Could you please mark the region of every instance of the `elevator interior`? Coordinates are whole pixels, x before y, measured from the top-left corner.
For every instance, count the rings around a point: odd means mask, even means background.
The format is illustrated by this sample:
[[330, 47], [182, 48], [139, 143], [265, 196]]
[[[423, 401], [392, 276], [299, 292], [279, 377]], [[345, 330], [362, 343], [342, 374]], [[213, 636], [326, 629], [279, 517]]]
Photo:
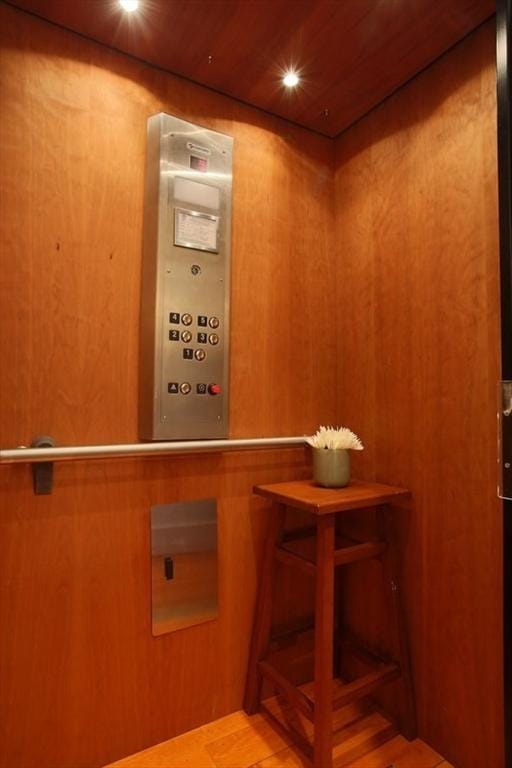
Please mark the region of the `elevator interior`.
[[[495, 3], [490, 0], [328, 2], [324, 0], [289, 2], [142, 0], [140, 16], [125, 17], [116, 0], [18, 0], [0, 3], [0, 164], [2, 168], [0, 251], [0, 446], [4, 456], [42, 435], [52, 436], [59, 450], [82, 449], [81, 459], [54, 459], [51, 493], [34, 494], [31, 462], [5, 460], [0, 463], [0, 768], [96, 768], [241, 709], [269, 505], [252, 495], [252, 486], [311, 477], [311, 465], [301, 441], [321, 424], [345, 423], [362, 437], [366, 449], [354, 459], [354, 476], [411, 489], [413, 510], [397, 520], [420, 737], [459, 768], [504, 768], [502, 558], [502, 508], [497, 493], [497, 403], [500, 357]], [[177, 261], [166, 268], [186, 271], [194, 287], [215, 265], [218, 293], [207, 290], [204, 308], [165, 307], [166, 346], [187, 366], [189, 350], [204, 376], [164, 373], [152, 343], [159, 290], [144, 270], [149, 120], [159, 132], [168, 115], [222, 139], [223, 167], [214, 168], [223, 192], [195, 188], [210, 157], [205, 144], [188, 137], [191, 160], [169, 205], [168, 233]], [[187, 503], [210, 502], [197, 511], [193, 536], [212, 589], [204, 594], [192, 577], [196, 609], [178, 628], [161, 607], [175, 563], [166, 537], [181, 526]], [[346, 623], [379, 645], [387, 631], [373, 572], [358, 567], [345, 581]], [[310, 616], [312, 585], [282, 574], [274, 623], [293, 627]], [[162, 452], [163, 442], [209, 441], [210, 451]], [[284, 90], [281, 77], [293, 66], [302, 76], [297, 90]], [[169, 431], [155, 398], [155, 381], [172, 417]], [[238, 441], [244, 451], [219, 449], [216, 440]], [[187, 415], [176, 417], [173, 397], [189, 404]], [[83, 446], [113, 446], [107, 457]], [[187, 248], [191, 235], [207, 247]], [[185, 539], [175, 557], [188, 557]], [[381, 702], [392, 712], [393, 694]], [[245, 444], [259, 437], [275, 442]]]

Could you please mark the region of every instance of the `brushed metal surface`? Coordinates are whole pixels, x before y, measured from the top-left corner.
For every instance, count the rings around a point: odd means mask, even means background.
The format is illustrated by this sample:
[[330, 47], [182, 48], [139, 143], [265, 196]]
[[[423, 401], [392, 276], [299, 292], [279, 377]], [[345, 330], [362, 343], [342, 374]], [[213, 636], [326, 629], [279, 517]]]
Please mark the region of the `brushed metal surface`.
[[[229, 432], [229, 330], [232, 156], [233, 138], [162, 113], [149, 118], [148, 125], [141, 316], [139, 409], [139, 437], [144, 440], [225, 438]], [[217, 224], [216, 247], [203, 246], [197, 241], [193, 248], [177, 236], [176, 219], [180, 212], [190, 213], [190, 222]], [[208, 329], [198, 323], [199, 316], [218, 319], [218, 343], [200, 342], [198, 334]], [[193, 338], [188, 342], [183, 342], [184, 314]], [[208, 387], [212, 384], [220, 385], [220, 395], [209, 394]], [[171, 312], [179, 315], [179, 323], [170, 323]], [[200, 347], [206, 354], [194, 354]]]
[[294, 448], [305, 445], [304, 437], [273, 437], [268, 438], [242, 438], [226, 440], [222, 439], [145, 443], [138, 443], [73, 446], [45, 448], [43, 453], [40, 448], [28, 448], [22, 445], [16, 448], [0, 450], [0, 464], [29, 464], [50, 461], [54, 462], [104, 458], [108, 459], [141, 456], [218, 452], [283, 448]]
[[498, 433], [499, 437], [498, 456], [499, 470], [498, 493], [499, 497], [503, 499], [512, 499], [512, 381], [502, 381], [499, 385], [499, 397], [498, 418], [499, 426]]
[[217, 515], [215, 498], [202, 500], [152, 506], [151, 511], [152, 604], [152, 633], [156, 636], [215, 619], [218, 614], [217, 540]]

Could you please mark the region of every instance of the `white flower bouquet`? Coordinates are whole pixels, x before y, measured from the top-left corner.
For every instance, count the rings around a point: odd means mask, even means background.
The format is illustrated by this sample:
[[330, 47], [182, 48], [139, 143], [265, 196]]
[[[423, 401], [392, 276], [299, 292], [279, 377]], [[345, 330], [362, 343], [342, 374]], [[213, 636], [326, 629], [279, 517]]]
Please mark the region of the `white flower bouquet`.
[[306, 442], [313, 448], [313, 469], [314, 479], [317, 484], [324, 487], [344, 487], [350, 482], [350, 465], [349, 450], [363, 450], [364, 446], [361, 441], [352, 431], [345, 427], [329, 427], [321, 426], [312, 437], [307, 437]]
[[330, 427], [320, 426], [316, 433], [312, 436], [306, 438], [306, 442], [311, 446], [315, 448], [319, 448], [337, 450], [343, 449], [344, 450], [363, 450], [364, 447], [361, 441], [352, 431], [345, 427]]

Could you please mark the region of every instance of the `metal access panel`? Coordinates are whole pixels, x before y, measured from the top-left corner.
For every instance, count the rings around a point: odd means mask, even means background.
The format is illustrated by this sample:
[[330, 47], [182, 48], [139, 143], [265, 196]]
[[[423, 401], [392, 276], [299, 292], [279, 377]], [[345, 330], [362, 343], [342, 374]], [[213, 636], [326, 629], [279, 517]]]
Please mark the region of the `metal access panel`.
[[230, 246], [231, 239], [232, 138], [162, 113], [149, 118], [148, 123], [141, 317], [139, 411], [139, 430], [141, 439], [155, 440], [215, 438], [228, 436]]
[[501, 498], [512, 500], [512, 381], [501, 381], [499, 387], [499, 399], [498, 416], [499, 438], [498, 458], [499, 466], [499, 477], [498, 494]]
[[215, 619], [218, 615], [217, 538], [217, 515], [215, 498], [203, 500], [152, 506], [151, 512], [152, 586], [152, 633], [156, 636]]

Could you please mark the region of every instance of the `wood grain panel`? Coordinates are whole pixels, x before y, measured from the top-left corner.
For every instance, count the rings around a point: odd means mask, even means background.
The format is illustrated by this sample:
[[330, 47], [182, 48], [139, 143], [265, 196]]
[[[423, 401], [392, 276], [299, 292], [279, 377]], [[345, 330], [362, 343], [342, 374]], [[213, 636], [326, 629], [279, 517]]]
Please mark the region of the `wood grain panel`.
[[[116, 0], [13, 0], [14, 4], [132, 55], [330, 136], [335, 136], [435, 59], [495, 12], [496, 0], [394, 0], [390, 3], [367, 0], [220, 0], [142, 0], [138, 13], [124, 14]], [[302, 80], [300, 87], [292, 92], [283, 88], [281, 79], [290, 66], [299, 69]]]
[[[302, 450], [287, 451], [161, 460], [81, 463], [57, 466], [57, 488], [52, 496], [33, 497], [28, 468], [5, 466], [0, 474], [0, 558], [2, 573], [0, 590], [1, 632], [0, 765], [4, 768], [37, 766], [91, 768], [137, 751], [239, 708], [243, 694], [257, 574], [269, 510], [249, 495], [253, 482], [304, 474]], [[149, 507], [154, 504], [205, 497], [218, 498], [219, 528], [219, 620], [154, 638], [151, 634], [151, 573]]]
[[3, 407], [0, 442], [4, 446], [30, 441], [37, 433], [52, 433], [59, 443], [130, 442], [136, 439], [138, 337], [146, 118], [162, 109], [235, 136], [233, 208], [231, 436], [309, 434], [318, 424], [335, 418], [335, 341], [329, 332], [335, 298], [325, 289], [334, 279], [334, 262], [329, 243], [332, 209], [332, 163], [330, 142], [195, 86], [139, 64], [2, 5], [0, 15], [4, 42], [1, 67], [2, 122], [1, 126], [2, 208], [2, 283], [0, 300], [8, 315], [2, 326], [0, 359], [11, 361], [1, 376], [0, 397]]
[[[233, 436], [308, 434], [321, 422], [335, 420], [335, 342], [330, 330], [335, 298], [327, 289], [334, 279], [334, 258], [329, 242], [333, 212], [333, 167], [330, 141], [129, 59], [1, 4], [0, 102], [1, 227], [0, 348], [0, 445], [28, 444], [35, 434], [51, 433], [60, 444], [136, 441], [138, 335], [146, 118], [162, 109], [235, 136], [232, 317], [231, 428]], [[1, 632], [0, 765], [5, 768], [94, 768], [210, 721], [241, 706], [262, 541], [267, 521], [267, 504], [250, 500], [253, 484], [308, 476], [302, 449], [199, 457], [88, 462], [56, 466], [54, 495], [34, 498], [28, 467], [0, 467], [0, 618]], [[149, 517], [150, 505], [201, 497], [219, 499], [220, 620], [157, 638], [151, 637]], [[284, 581], [280, 596], [290, 596], [293, 586]]]
[[[494, 25], [489, 23], [343, 135], [337, 142], [336, 196], [338, 276], [337, 317], [341, 420], [359, 433], [367, 449], [353, 460], [358, 476], [411, 488], [413, 501], [412, 515], [396, 519], [404, 553], [404, 571], [421, 735], [459, 768], [503, 765], [501, 567], [501, 507], [496, 495], [496, 383], [499, 378], [499, 302], [498, 279]], [[384, 639], [377, 594], [362, 566], [354, 566], [347, 594], [350, 599], [348, 616], [357, 629], [371, 635], [378, 646]], [[486, 715], [482, 718], [482, 701], [486, 701]]]

